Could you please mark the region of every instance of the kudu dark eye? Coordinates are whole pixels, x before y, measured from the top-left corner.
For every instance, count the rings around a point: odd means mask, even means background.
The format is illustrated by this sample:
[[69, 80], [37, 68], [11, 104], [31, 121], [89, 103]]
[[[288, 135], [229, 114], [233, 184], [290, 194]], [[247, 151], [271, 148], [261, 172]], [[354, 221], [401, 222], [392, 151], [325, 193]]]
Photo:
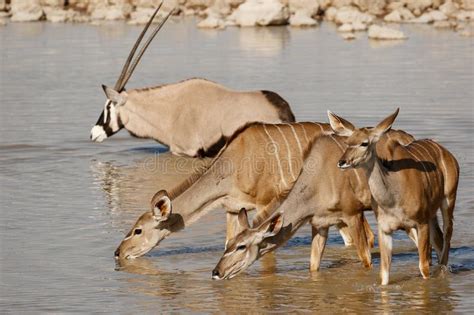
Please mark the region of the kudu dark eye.
[[140, 235], [142, 233], [142, 229], [135, 229], [134, 231], [134, 235]]
[[362, 147], [367, 147], [369, 143], [368, 142], [368, 141], [364, 142], [363, 142], [359, 145]]
[[246, 246], [245, 245], [241, 245], [237, 247], [237, 250], [242, 250], [246, 249]]

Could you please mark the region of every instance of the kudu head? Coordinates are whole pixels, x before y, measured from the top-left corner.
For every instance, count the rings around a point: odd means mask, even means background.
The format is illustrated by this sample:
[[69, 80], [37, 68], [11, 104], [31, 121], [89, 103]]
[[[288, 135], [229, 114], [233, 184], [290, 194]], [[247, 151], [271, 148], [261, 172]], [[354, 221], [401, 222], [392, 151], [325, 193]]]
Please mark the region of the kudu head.
[[135, 59], [133, 59], [136, 51], [149, 27], [160, 9], [163, 3], [161, 2], [142, 31], [134, 45], [123, 67], [120, 75], [113, 89], [102, 84], [102, 86], [107, 98], [105, 102], [104, 108], [96, 123], [91, 130], [90, 139], [95, 142], [101, 142], [116, 133], [124, 127], [122, 120], [120, 118], [120, 107], [126, 104], [127, 100], [127, 94], [125, 91], [125, 87], [127, 83], [139, 62], [145, 51], [153, 39], [172, 13], [173, 10], [170, 11], [154, 30], [141, 49]]
[[342, 169], [353, 168], [366, 165], [373, 160], [376, 145], [382, 136], [391, 129], [392, 125], [398, 114], [399, 110], [398, 108], [395, 112], [383, 120], [375, 127], [369, 127], [357, 128], [350, 122], [328, 111], [328, 115], [330, 123], [332, 129], [337, 135], [345, 137], [345, 141], [347, 147], [344, 153], [338, 162], [338, 167]]
[[172, 232], [177, 229], [183, 226], [180, 215], [172, 215], [172, 206], [171, 201], [166, 191], [162, 190], [154, 195], [151, 202], [151, 210], [141, 215], [115, 251], [115, 258], [120, 259], [133, 259], [144, 255], [150, 251]]
[[248, 221], [246, 209], [242, 209], [238, 215], [238, 220], [241, 227], [242, 231], [232, 239], [228, 241], [223, 255], [212, 272], [212, 279], [216, 280], [229, 279], [234, 277], [245, 270], [267, 251], [268, 251], [267, 240], [272, 237], [278, 234], [282, 228], [283, 222], [282, 214], [278, 213], [255, 228], [250, 228]]

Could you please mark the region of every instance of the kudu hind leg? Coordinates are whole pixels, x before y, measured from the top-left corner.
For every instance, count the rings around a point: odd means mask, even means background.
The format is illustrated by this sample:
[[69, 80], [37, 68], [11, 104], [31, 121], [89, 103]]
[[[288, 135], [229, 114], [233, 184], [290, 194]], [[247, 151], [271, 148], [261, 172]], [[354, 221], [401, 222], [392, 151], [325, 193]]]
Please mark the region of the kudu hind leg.
[[430, 242], [433, 248], [435, 249], [439, 264], [441, 261], [442, 252], [443, 244], [443, 233], [440, 228], [437, 217], [435, 215], [435, 217], [431, 219], [429, 224], [430, 232]]
[[372, 265], [370, 248], [366, 233], [365, 222], [364, 224], [365, 218], [363, 214], [359, 214], [350, 218], [348, 222], [348, 227], [357, 250], [358, 255], [363, 264], [367, 268], [371, 268]]
[[328, 235], [328, 228], [318, 228], [312, 225], [312, 239], [311, 250], [310, 267], [310, 271], [314, 272], [315, 271], [319, 271], [321, 261], [325, 247]]
[[368, 242], [369, 248], [374, 248], [375, 244], [375, 236], [364, 214], [362, 214], [362, 218], [364, 226], [365, 234], [366, 232], [366, 237]]
[[447, 265], [449, 257], [449, 253], [451, 241], [453, 230], [453, 214], [455, 205], [456, 197], [455, 192], [454, 195], [446, 197], [443, 201], [441, 207], [443, 219], [443, 244], [440, 261], [440, 264]]

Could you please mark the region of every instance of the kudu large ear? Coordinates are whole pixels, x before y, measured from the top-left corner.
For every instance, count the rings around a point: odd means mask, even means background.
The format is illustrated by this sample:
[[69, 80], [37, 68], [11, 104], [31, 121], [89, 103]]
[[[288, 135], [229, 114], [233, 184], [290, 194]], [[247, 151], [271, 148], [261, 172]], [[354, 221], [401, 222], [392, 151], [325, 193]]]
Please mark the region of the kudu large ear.
[[258, 228], [258, 232], [259, 236], [263, 239], [277, 235], [280, 231], [283, 225], [283, 218], [282, 213], [278, 213], [268, 220], [260, 225]]
[[115, 90], [111, 88], [104, 85], [102, 85], [102, 87], [106, 95], [107, 99], [108, 99], [114, 103], [121, 105], [125, 103], [126, 101], [126, 99], [122, 94]]
[[348, 121], [336, 115], [330, 111], [328, 109], [327, 113], [332, 130], [338, 135], [343, 136], [348, 136], [352, 135], [352, 134], [355, 129], [354, 125]]
[[166, 221], [170, 216], [172, 212], [172, 206], [171, 201], [166, 191], [162, 190], [158, 191], [153, 197], [151, 201], [151, 210], [155, 219], [158, 221]]
[[377, 137], [379, 137], [390, 130], [399, 112], [399, 108], [397, 108], [395, 112], [380, 122], [373, 130], [373, 134]]

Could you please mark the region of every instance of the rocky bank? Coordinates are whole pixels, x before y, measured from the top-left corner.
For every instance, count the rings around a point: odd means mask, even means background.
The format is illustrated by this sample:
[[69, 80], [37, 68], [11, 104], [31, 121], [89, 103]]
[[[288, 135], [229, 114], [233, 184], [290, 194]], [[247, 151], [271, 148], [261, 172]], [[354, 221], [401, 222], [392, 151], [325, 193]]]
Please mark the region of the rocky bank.
[[[295, 27], [314, 27], [323, 21], [331, 21], [337, 24], [342, 37], [346, 39], [355, 39], [354, 33], [368, 30], [368, 37], [376, 39], [405, 39], [406, 35], [389, 24], [400, 23], [421, 23], [430, 24], [437, 28], [452, 29], [465, 36], [470, 36], [474, 18], [474, 0], [166, 0], [160, 13], [162, 16], [175, 8], [174, 15], [197, 15], [200, 19], [197, 26], [201, 28], [216, 28], [220, 29], [230, 26], [250, 27], [255, 26], [288, 25]], [[160, 1], [156, 0], [0, 0], [0, 26], [10, 22], [18, 22], [46, 20], [52, 22], [88, 22], [98, 24], [108, 20], [126, 20], [131, 24], [143, 24], [147, 21]]]

